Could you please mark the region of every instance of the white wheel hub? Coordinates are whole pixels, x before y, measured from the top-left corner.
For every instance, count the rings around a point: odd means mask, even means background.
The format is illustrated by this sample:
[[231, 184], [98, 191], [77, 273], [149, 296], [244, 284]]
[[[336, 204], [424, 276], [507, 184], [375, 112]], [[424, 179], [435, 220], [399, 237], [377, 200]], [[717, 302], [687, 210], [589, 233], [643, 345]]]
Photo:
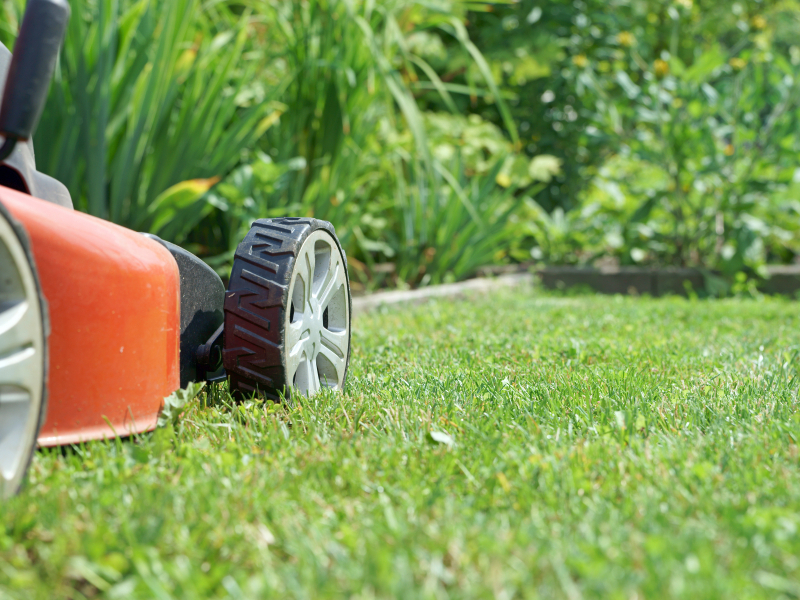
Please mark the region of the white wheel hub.
[[306, 396], [314, 395], [323, 387], [339, 390], [343, 388], [349, 352], [350, 334], [350, 315], [348, 282], [342, 255], [334, 238], [326, 230], [315, 230], [304, 242], [297, 257], [289, 288], [289, 306], [284, 324], [287, 380], [293, 382], [293, 387]]
[[37, 436], [43, 395], [45, 364], [44, 334], [38, 290], [31, 267], [22, 245], [8, 222], [0, 214], [0, 498], [15, 493], [22, 481]]

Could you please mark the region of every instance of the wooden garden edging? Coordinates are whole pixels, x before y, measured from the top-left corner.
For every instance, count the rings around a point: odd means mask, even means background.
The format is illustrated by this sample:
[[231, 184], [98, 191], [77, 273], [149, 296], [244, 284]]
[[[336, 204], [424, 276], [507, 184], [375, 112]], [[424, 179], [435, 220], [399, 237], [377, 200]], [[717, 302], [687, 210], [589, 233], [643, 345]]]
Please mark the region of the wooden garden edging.
[[[599, 268], [575, 267], [549, 267], [538, 270], [537, 275], [543, 286], [548, 289], [566, 289], [582, 285], [603, 294], [647, 294], [655, 297], [671, 294], [687, 296], [689, 290], [699, 293], [710, 292], [709, 287], [713, 286], [713, 274], [690, 268], [665, 268], [655, 269], [636, 267]], [[766, 268], [770, 277], [759, 284], [759, 290], [767, 294], [779, 294], [794, 297], [800, 289], [800, 265], [774, 265]]]
[[[572, 267], [544, 267], [536, 272], [536, 281], [533, 274], [526, 272], [505, 273], [494, 277], [482, 277], [457, 283], [432, 286], [414, 290], [378, 292], [353, 298], [353, 314], [357, 315], [372, 311], [382, 306], [418, 304], [434, 298], [455, 298], [464, 297], [477, 293], [486, 293], [499, 289], [540, 283], [546, 289], [567, 289], [571, 287], [582, 286], [603, 294], [648, 295], [656, 297], [671, 294], [686, 296], [689, 290], [699, 293], [707, 292], [708, 276], [698, 269], [684, 268], [672, 268], [652, 269], [636, 267], [602, 268]], [[769, 278], [758, 285], [761, 292], [768, 294], [780, 294], [794, 298], [800, 291], [800, 265], [779, 265], [768, 267]]]

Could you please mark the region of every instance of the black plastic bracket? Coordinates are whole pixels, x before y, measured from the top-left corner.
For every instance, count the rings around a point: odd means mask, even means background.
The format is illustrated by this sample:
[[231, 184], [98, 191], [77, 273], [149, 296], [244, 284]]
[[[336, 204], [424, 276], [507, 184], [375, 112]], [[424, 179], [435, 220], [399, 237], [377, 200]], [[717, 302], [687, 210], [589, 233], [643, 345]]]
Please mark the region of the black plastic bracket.
[[196, 351], [197, 377], [197, 381], [206, 381], [210, 383], [223, 381], [227, 378], [227, 374], [223, 366], [222, 351], [224, 327], [224, 322], [212, 335], [206, 343], [199, 346]]
[[223, 310], [225, 287], [218, 275], [199, 258], [182, 248], [151, 234], [142, 234], [161, 244], [171, 253], [177, 264], [180, 276], [180, 311], [181, 315], [180, 348], [180, 371], [181, 387], [185, 388], [191, 381], [207, 381], [206, 374], [214, 372], [210, 355], [204, 368], [197, 363], [197, 349], [215, 337], [224, 322]]

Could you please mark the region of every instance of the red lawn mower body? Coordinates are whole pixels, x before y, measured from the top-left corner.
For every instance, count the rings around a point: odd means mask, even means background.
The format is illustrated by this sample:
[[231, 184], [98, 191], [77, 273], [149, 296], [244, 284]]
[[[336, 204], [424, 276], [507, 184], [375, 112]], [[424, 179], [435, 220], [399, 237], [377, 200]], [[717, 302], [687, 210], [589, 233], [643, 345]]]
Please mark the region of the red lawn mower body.
[[0, 201], [24, 227], [30, 240], [50, 318], [48, 404], [47, 418], [39, 436], [40, 446], [70, 444], [143, 432], [154, 428], [164, 398], [179, 387], [180, 291], [178, 266], [169, 251], [156, 241], [112, 223], [0, 186]]

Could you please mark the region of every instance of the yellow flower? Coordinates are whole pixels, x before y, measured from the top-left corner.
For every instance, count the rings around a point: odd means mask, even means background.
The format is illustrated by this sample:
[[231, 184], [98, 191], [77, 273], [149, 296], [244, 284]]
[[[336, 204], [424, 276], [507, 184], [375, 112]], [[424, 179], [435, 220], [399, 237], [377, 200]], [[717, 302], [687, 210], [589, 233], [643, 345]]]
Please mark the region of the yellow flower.
[[734, 153], [734, 148], [732, 144], [727, 144], [724, 150], [724, 154], [727, 156], [732, 156]]
[[572, 63], [581, 68], [585, 67], [588, 63], [588, 60], [586, 56], [582, 54], [577, 55], [572, 57]]
[[756, 15], [752, 20], [753, 27], [757, 29], [763, 29], [767, 26], [767, 22], [765, 18], [760, 15]]
[[496, 177], [496, 181], [501, 187], [507, 188], [511, 185], [512, 181], [509, 175], [501, 172]]
[[175, 66], [175, 70], [179, 73], [183, 73], [189, 70], [189, 68], [193, 65], [195, 60], [197, 56], [197, 51], [193, 49], [187, 49], [182, 53], [177, 62]]
[[502, 472], [498, 472], [496, 476], [501, 486], [506, 493], [511, 490], [511, 486], [506, 476]]
[[626, 31], [622, 31], [617, 36], [617, 41], [620, 45], [624, 46], [629, 47], [633, 45], [635, 41], [635, 39], [632, 33]]
[[669, 72], [669, 66], [667, 62], [661, 59], [656, 59], [654, 63], [654, 69], [655, 73], [658, 78], [662, 78], [666, 76]]
[[747, 65], [746, 61], [738, 57], [734, 57], [729, 60], [729, 65], [734, 69], [738, 71], [742, 69]]

